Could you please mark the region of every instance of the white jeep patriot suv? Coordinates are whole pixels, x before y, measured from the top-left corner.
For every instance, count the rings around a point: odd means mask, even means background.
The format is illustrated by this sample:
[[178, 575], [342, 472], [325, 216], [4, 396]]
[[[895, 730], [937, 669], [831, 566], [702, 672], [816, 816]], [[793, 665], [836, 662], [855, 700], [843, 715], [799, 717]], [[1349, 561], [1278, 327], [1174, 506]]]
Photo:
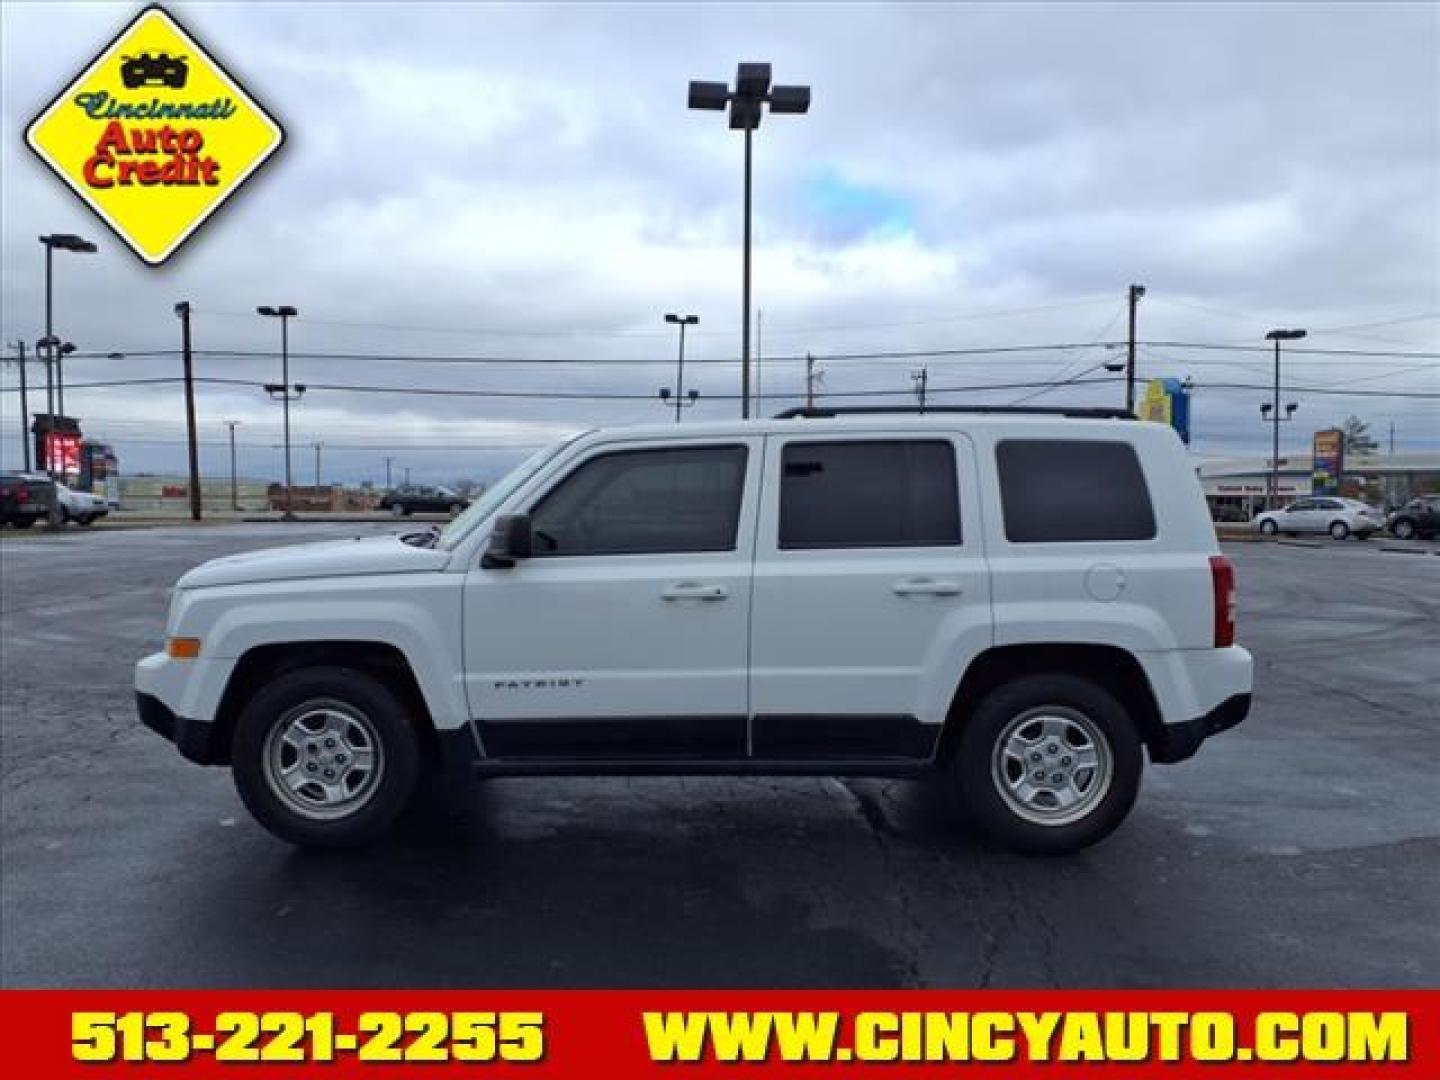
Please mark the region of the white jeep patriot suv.
[[1173, 431], [1107, 410], [799, 410], [765, 421], [588, 431], [532, 456], [442, 530], [286, 547], [209, 561], [180, 578], [169, 609], [166, 649], [139, 662], [135, 680], [141, 719], [199, 764], [229, 765], [246, 806], [274, 834], [302, 845], [355, 845], [381, 833], [428, 775], [661, 774], [939, 776], [954, 787], [975, 822], [994, 841], [1024, 852], [1068, 852], [1102, 839], [1123, 820], [1137, 796], [1143, 761], [1177, 762], [1248, 714], [1252, 658], [1234, 643], [1234, 573], [1220, 553], [1195, 473]]

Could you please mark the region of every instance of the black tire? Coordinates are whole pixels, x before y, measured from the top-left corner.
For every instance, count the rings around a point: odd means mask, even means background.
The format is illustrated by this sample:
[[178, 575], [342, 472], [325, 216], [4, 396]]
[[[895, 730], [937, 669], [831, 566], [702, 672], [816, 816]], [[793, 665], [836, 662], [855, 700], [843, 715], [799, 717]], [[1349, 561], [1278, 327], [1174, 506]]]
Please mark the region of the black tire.
[[1260, 526], [1260, 532], [1264, 535], [1273, 537], [1279, 532], [1277, 523], [1272, 520], [1264, 520]]
[[93, 525], [96, 519], [94, 515], [87, 515], [76, 519], [78, 524], [83, 527], [88, 527]]
[[[266, 829], [283, 840], [304, 847], [353, 847], [371, 842], [388, 829], [412, 795], [419, 777], [421, 756], [414, 728], [401, 701], [383, 683], [364, 671], [344, 666], [322, 666], [288, 671], [260, 689], [244, 706], [238, 718], [232, 746], [232, 770], [237, 790], [250, 812]], [[320, 820], [296, 810], [267, 778], [267, 756], [273, 732], [307, 705], [332, 702], [361, 715], [369, 723], [379, 764], [377, 777], [366, 798], [341, 816]]]
[[1396, 538], [1406, 540], [1413, 539], [1416, 534], [1416, 529], [1414, 523], [1407, 519], [1402, 518], [1396, 520], [1391, 527], [1391, 531]]
[[1350, 530], [1347, 524], [1343, 521], [1338, 520], [1331, 523], [1328, 532], [1332, 539], [1339, 541], [1343, 541], [1350, 536]]
[[[989, 692], [959, 732], [951, 762], [951, 772], [964, 808], [988, 840], [1008, 849], [1026, 854], [1059, 855], [1076, 852], [1105, 838], [1126, 818], [1137, 796], [1143, 767], [1142, 746], [1136, 727], [1122, 705], [1105, 688], [1083, 677], [1061, 673], [1023, 675]], [[1109, 784], [1093, 790], [1092, 801], [1078, 818], [1047, 823], [1026, 818], [1012, 804], [995, 773], [1005, 771], [1005, 760], [998, 750], [1014, 725], [1038, 722], [1021, 720], [1034, 710], [1057, 709], [1070, 718], [1081, 718], [1096, 735], [1095, 743], [1109, 755]], [[1090, 774], [1093, 783], [1102, 775], [1099, 768]], [[1037, 752], [1047, 752], [1050, 747], [1037, 745]], [[1062, 740], [1059, 754], [1067, 749]], [[1049, 736], [1039, 742], [1051, 743]]]
[[34, 525], [35, 519], [31, 517], [19, 517], [10, 522], [16, 529], [29, 529]]
[[389, 511], [392, 516], [396, 518], [404, 517], [406, 511], [400, 503], [396, 502], [391, 504], [389, 507]]

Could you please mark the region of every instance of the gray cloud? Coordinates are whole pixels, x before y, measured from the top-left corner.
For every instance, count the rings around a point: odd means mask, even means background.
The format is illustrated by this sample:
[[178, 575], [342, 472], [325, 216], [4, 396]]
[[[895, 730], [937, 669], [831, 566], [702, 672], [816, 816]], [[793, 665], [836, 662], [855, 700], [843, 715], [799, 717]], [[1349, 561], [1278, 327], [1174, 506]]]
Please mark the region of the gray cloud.
[[[131, 257], [22, 146], [23, 125], [136, 9], [128, 5], [5, 5], [0, 170], [3, 175], [3, 329], [7, 339], [38, 337], [41, 314], [39, 231], [77, 231], [101, 240], [103, 254], [57, 265], [57, 308], [64, 333], [94, 352], [174, 348], [176, 298], [195, 303], [198, 347], [273, 351], [276, 327], [251, 314], [256, 303], [296, 303], [296, 351], [654, 361], [646, 366], [455, 366], [355, 360], [297, 360], [297, 378], [324, 383], [651, 395], [674, 378], [663, 310], [698, 312], [692, 381], [710, 400], [696, 415], [733, 415], [738, 376], [726, 360], [738, 352], [740, 142], [719, 117], [684, 109], [686, 79], [731, 77], [737, 59], [772, 59], [778, 79], [814, 85], [812, 114], [767, 119], [756, 140], [756, 293], [768, 353], [897, 351], [1115, 337], [1126, 283], [1148, 284], [1140, 332], [1149, 339], [1255, 342], [1271, 324], [1310, 325], [1317, 347], [1437, 352], [1440, 319], [1319, 333], [1440, 310], [1440, 8], [1417, 5], [351, 5], [190, 5], [174, 10], [288, 125], [291, 143], [169, 266], [150, 270]], [[331, 442], [334, 476], [376, 476], [386, 453], [437, 479], [495, 468], [524, 444], [584, 425], [664, 419], [658, 404], [316, 393], [297, 411], [299, 439]], [[1143, 355], [1142, 374], [1194, 375], [1199, 451], [1258, 449], [1257, 394], [1211, 384], [1267, 382], [1266, 357], [1153, 348]], [[80, 390], [66, 396], [91, 430], [115, 438], [130, 471], [179, 464], [179, 388]], [[202, 386], [206, 467], [223, 467], [220, 419], [241, 419], [247, 470], [274, 475], [279, 416], [258, 391]], [[1382, 427], [1394, 419], [1404, 447], [1440, 446], [1440, 401], [1302, 396], [1302, 436], [1356, 411]], [[1296, 385], [1440, 391], [1440, 369], [1381, 358], [1296, 357], [1286, 371]], [[1106, 359], [1096, 351], [932, 362], [932, 386], [961, 386], [1073, 375]], [[904, 389], [916, 360], [828, 363], [828, 390]], [[177, 360], [75, 360], [68, 381], [174, 375]], [[210, 357], [200, 363], [211, 376], [276, 379], [274, 360]], [[798, 394], [801, 365], [783, 362], [764, 374], [767, 393]], [[1059, 390], [1041, 401], [1116, 401], [1119, 386]], [[16, 395], [3, 394], [3, 453], [15, 456]], [[868, 217], [834, 195], [903, 210]], [[1008, 401], [1017, 390], [962, 399]]]

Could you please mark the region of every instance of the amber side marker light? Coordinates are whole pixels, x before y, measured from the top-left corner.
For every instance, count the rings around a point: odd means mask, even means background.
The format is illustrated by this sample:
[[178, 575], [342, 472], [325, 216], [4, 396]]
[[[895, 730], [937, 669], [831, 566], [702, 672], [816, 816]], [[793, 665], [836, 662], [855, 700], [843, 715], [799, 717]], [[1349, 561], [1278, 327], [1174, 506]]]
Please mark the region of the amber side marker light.
[[201, 639], [181, 637], [167, 638], [166, 647], [166, 652], [169, 657], [176, 659], [193, 659], [199, 657], [201, 646]]

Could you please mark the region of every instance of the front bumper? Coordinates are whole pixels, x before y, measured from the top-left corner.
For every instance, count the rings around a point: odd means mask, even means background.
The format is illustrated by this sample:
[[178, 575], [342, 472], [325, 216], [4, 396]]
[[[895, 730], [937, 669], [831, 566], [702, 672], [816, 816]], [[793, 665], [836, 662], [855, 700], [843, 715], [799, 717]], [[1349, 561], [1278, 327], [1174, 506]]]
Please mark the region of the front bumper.
[[1206, 714], [1186, 721], [1161, 725], [1159, 731], [1148, 740], [1151, 761], [1155, 763], [1175, 763], [1192, 757], [1206, 739], [1236, 726], [1246, 718], [1250, 710], [1252, 695], [1248, 692], [1231, 696]]
[[156, 697], [137, 690], [136, 699], [140, 719], [144, 725], [175, 744], [181, 755], [193, 762], [204, 765], [220, 765], [228, 763], [228, 749], [217, 736], [216, 725], [179, 716]]

